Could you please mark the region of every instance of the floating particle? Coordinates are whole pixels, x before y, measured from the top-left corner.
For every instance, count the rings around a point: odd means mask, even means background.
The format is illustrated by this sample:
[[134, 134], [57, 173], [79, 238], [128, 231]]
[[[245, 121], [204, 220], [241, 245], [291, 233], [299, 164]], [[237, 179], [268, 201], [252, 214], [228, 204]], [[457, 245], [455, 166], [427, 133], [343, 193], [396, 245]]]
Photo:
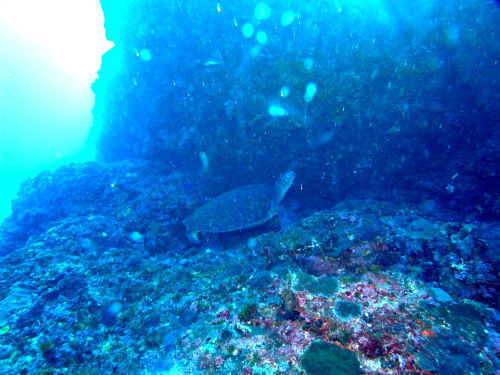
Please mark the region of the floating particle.
[[129, 238], [134, 242], [139, 243], [143, 242], [143, 235], [139, 232], [135, 231], [131, 233], [130, 232]]
[[304, 66], [306, 70], [311, 70], [314, 64], [314, 60], [311, 58], [306, 58], [304, 61]]
[[147, 49], [141, 49], [139, 53], [139, 57], [144, 61], [150, 61], [152, 57], [151, 52]]
[[265, 3], [260, 3], [256, 5], [255, 12], [254, 11], [255, 17], [259, 20], [263, 20], [269, 18], [271, 12], [271, 8]]
[[267, 34], [263, 31], [258, 31], [256, 35], [257, 42], [261, 44], [265, 44], [267, 41]]
[[199, 156], [202, 168], [202, 170], [205, 174], [208, 171], [209, 167], [210, 161], [207, 154], [203, 151], [202, 150], [199, 154]]
[[250, 249], [254, 249], [256, 248], [258, 244], [258, 240], [254, 237], [252, 238], [251, 238], [247, 241], [247, 245]]
[[284, 97], [288, 97], [290, 93], [290, 88], [287, 86], [283, 86], [280, 90], [280, 96], [286, 98]]
[[205, 61], [203, 65], [206, 66], [210, 66], [217, 65], [221, 64], [221, 61], [212, 60], [208, 60], [206, 61]]
[[281, 117], [286, 115], [287, 113], [287, 111], [285, 109], [278, 105], [271, 105], [269, 108], [268, 112], [270, 116], [275, 117]]
[[449, 45], [455, 45], [459, 42], [460, 38], [460, 30], [458, 26], [456, 25], [450, 25], [445, 31], [444, 29], [445, 38], [445, 42]]
[[257, 57], [260, 53], [261, 50], [259, 46], [255, 46], [251, 48], [249, 52], [250, 56], [253, 58]]
[[315, 83], [311, 82], [309, 83], [308, 83], [306, 87], [306, 91], [304, 95], [304, 100], [307, 102], [309, 102], [313, 100], [317, 92], [317, 86]]
[[116, 318], [122, 309], [123, 307], [122, 303], [118, 301], [114, 301], [104, 305], [101, 309], [101, 313], [102, 321], [105, 325], [109, 327], [115, 324], [116, 322]]
[[291, 25], [294, 21], [296, 17], [296, 15], [294, 11], [293, 10], [289, 10], [284, 13], [283, 14], [281, 18], [281, 23], [283, 27], [285, 27]]
[[254, 28], [253, 24], [249, 23], [245, 23], [242, 28], [242, 32], [244, 37], [246, 38], [250, 38], [253, 34], [254, 32]]

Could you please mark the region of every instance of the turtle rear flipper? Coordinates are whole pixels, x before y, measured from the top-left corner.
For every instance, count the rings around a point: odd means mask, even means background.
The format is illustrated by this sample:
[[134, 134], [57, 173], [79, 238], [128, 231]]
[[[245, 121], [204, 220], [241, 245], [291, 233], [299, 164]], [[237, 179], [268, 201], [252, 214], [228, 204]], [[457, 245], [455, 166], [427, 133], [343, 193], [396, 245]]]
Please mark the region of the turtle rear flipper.
[[286, 230], [293, 226], [294, 225], [299, 221], [299, 217], [298, 216], [295, 212], [288, 208], [284, 207], [280, 205], [277, 210], [280, 223], [280, 226], [281, 230]]

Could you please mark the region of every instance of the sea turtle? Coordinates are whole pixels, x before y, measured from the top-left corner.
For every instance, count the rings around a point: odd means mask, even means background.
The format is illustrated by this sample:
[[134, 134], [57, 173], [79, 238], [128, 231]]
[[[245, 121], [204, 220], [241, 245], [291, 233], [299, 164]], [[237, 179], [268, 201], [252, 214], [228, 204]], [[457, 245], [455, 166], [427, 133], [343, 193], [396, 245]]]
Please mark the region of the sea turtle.
[[278, 206], [282, 199], [293, 182], [295, 174], [292, 170], [282, 174], [274, 186], [262, 184], [257, 184], [247, 185], [230, 190], [210, 200], [196, 210], [188, 217], [183, 222], [187, 229], [190, 239], [195, 242], [199, 242], [197, 235], [199, 232], [206, 233], [217, 233], [228, 232], [253, 227], [264, 223], [276, 215], [278, 211]]

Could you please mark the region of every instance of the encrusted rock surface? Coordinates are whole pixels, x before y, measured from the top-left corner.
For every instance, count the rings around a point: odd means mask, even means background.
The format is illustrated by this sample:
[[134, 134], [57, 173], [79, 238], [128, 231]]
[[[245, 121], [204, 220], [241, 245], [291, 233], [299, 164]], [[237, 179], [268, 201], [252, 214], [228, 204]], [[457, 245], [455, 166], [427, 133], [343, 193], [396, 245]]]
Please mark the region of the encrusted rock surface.
[[[472, 220], [456, 223], [449, 211], [417, 206], [366, 200], [348, 201], [304, 217], [284, 231], [272, 231], [273, 225], [259, 229], [209, 237], [197, 247], [188, 242], [178, 219], [203, 199], [203, 183], [190, 184], [188, 175], [169, 175], [157, 164], [127, 162], [108, 164], [77, 164], [44, 174], [25, 184], [12, 217], [2, 229], [2, 246], [0, 296], [0, 367], [5, 374], [206, 374], [301, 374], [304, 370], [301, 360], [312, 342], [322, 341], [354, 353], [364, 374], [452, 373], [460, 367], [468, 374], [492, 375], [499, 366], [498, 261], [498, 227]], [[24, 217], [37, 217], [36, 229], [25, 236]]]

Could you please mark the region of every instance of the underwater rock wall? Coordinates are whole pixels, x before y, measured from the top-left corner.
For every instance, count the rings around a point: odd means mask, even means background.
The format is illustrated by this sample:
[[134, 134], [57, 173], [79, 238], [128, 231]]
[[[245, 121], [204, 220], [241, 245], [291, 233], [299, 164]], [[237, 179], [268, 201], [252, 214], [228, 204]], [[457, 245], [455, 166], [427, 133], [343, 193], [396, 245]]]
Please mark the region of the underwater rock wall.
[[196, 170], [223, 180], [231, 176], [222, 186], [233, 186], [256, 181], [263, 182], [290, 167], [295, 168], [302, 192], [334, 199], [344, 197], [357, 189], [419, 190], [419, 199], [428, 195], [487, 218], [498, 217], [500, 209], [495, 193], [500, 187], [499, 176], [500, 52], [498, 30], [500, 11], [493, 1], [467, 1], [415, 3], [411, 1], [395, 2], [267, 1], [266, 6], [253, 1], [234, 2], [197, 0], [186, 2], [100, 0], [106, 19], [107, 36], [116, 45], [104, 58], [99, 77], [94, 86], [96, 96], [94, 136], [98, 136], [99, 158], [105, 161], [117, 161], [132, 157], [172, 163], [178, 169]]

